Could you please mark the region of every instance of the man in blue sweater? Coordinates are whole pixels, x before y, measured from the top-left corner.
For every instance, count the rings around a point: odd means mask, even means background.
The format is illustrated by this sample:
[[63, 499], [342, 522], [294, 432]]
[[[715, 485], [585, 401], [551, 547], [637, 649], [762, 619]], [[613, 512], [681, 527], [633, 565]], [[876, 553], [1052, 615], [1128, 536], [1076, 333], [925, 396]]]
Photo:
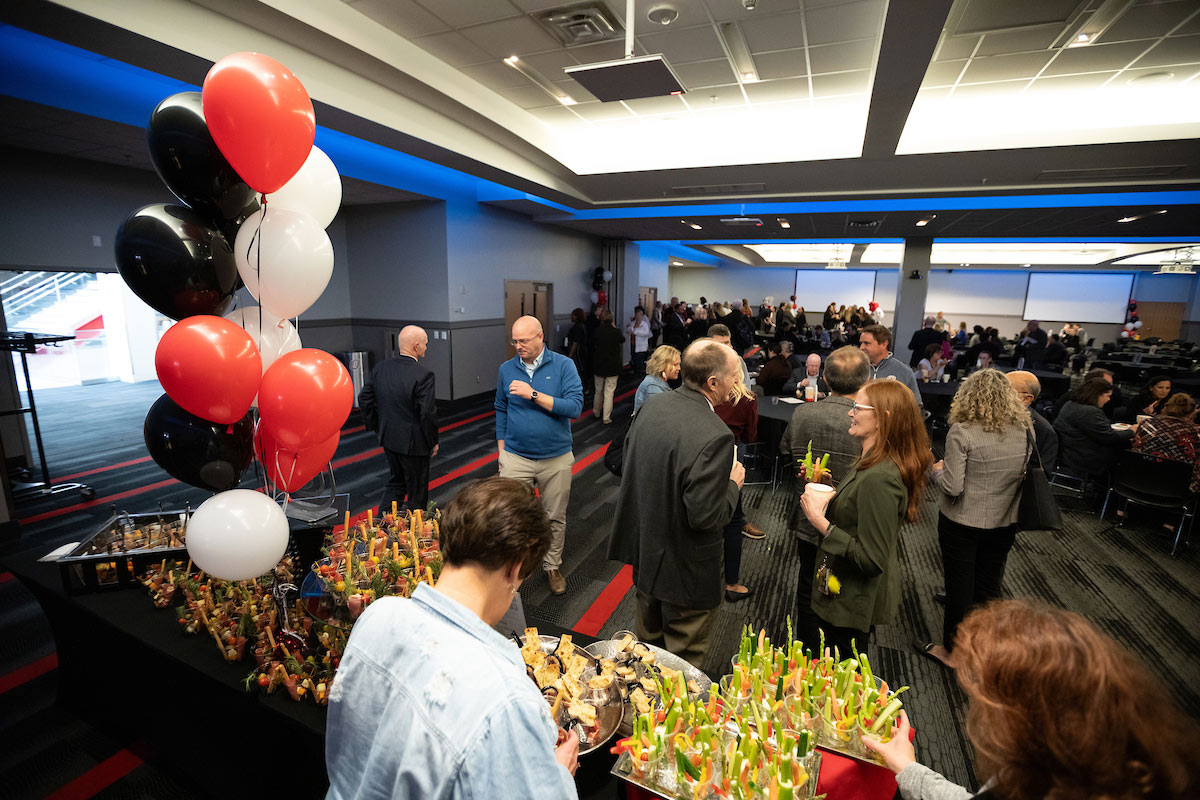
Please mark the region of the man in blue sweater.
[[582, 385], [574, 363], [570, 358], [546, 349], [541, 324], [535, 317], [525, 316], [515, 321], [512, 328], [512, 343], [518, 355], [501, 365], [496, 383], [495, 408], [500, 475], [537, 486], [551, 525], [552, 543], [542, 563], [552, 592], [560, 596], [566, 592], [566, 582], [560, 572], [565, 541], [566, 512], [569, 500], [573, 464], [571, 420], [581, 413], [583, 402]]

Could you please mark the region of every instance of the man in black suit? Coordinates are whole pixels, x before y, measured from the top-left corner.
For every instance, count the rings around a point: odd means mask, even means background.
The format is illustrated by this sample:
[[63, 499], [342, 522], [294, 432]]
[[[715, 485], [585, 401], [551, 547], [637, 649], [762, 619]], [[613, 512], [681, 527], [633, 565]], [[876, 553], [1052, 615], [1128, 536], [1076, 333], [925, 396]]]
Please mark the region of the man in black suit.
[[409, 325], [398, 336], [399, 353], [396, 358], [378, 364], [360, 393], [359, 404], [369, 427], [375, 427], [389, 466], [390, 476], [384, 488], [379, 507], [379, 515], [390, 512], [393, 502], [406, 509], [425, 509], [428, 503], [430, 460], [438, 451], [438, 434], [434, 373], [417, 362], [426, 354], [428, 336], [422, 328]]
[[713, 408], [728, 399], [740, 377], [740, 359], [729, 346], [713, 341], [697, 341], [683, 353], [681, 373], [685, 384], [678, 390], [662, 394], [642, 407], [627, 436], [624, 453], [624, 469], [610, 536], [609, 558], [632, 564], [637, 604], [636, 632], [640, 639], [659, 645], [699, 667], [703, 662], [724, 587], [723, 567], [724, 529], [734, 514], [746, 470], [735, 457], [734, 436]]
[[922, 329], [913, 333], [908, 346], [912, 350], [909, 367], [915, 369], [920, 359], [924, 358], [926, 348], [931, 344], [940, 344], [945, 337], [944, 333], [935, 329], [936, 319], [930, 315], [924, 318]]
[[688, 341], [688, 326], [691, 322], [686, 316], [686, 306], [682, 303], [678, 303], [670, 310], [664, 309], [664, 326], [663, 343], [674, 347], [682, 352], [686, 348]]

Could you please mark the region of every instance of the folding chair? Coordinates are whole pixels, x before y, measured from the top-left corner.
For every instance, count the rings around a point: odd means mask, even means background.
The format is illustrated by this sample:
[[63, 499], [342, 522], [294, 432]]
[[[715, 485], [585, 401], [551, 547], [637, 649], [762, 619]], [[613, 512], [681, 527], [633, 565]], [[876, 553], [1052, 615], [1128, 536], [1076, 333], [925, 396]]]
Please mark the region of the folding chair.
[[1126, 512], [1130, 503], [1168, 510], [1179, 510], [1181, 515], [1175, 534], [1170, 555], [1175, 556], [1184, 537], [1186, 523], [1188, 540], [1194, 515], [1196, 497], [1190, 491], [1189, 486], [1192, 474], [1192, 465], [1182, 462], [1168, 460], [1130, 451], [1126, 451], [1119, 454], [1111, 473], [1111, 480], [1100, 515], [1103, 520], [1111, 497], [1114, 493], [1125, 500]]

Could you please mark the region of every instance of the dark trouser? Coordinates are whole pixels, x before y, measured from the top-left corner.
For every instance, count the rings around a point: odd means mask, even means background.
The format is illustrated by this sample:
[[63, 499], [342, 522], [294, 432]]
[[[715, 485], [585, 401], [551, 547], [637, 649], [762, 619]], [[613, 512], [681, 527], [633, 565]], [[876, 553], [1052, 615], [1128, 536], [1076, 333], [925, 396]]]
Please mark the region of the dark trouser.
[[660, 646], [701, 669], [709, 643], [716, 616], [716, 609], [699, 610], [682, 608], [657, 599], [637, 588], [636, 592], [637, 610], [636, 634], [642, 641]]
[[747, 521], [743, 511], [741, 492], [739, 490], [738, 501], [733, 516], [724, 529], [724, 568], [725, 584], [734, 585], [738, 584], [743, 541], [743, 529]]
[[796, 600], [796, 612], [794, 618], [794, 635], [816, 654], [818, 645], [818, 631], [825, 623], [817, 616], [812, 607], [812, 596], [818, 549], [816, 544], [798, 538], [796, 541], [799, 560], [799, 570]]
[[390, 513], [393, 501], [399, 508], [412, 509], [425, 509], [428, 505], [430, 456], [414, 456], [397, 453], [385, 448], [384, 452], [389, 465], [390, 477], [384, 488], [379, 507], [379, 515]]
[[970, 610], [992, 599], [1000, 597], [1007, 556], [1015, 541], [1016, 524], [994, 529], [981, 529], [964, 526], [939, 514], [938, 531], [945, 577], [946, 595], [943, 636], [943, 646], [952, 652], [958, 626]]
[[[841, 659], [852, 657], [855, 649], [860, 653], [867, 653], [871, 632], [866, 632], [853, 628], [836, 626], [821, 620], [821, 627], [825, 632], [825, 647], [833, 654], [836, 648], [837, 655]], [[813, 640], [812, 649], [816, 652], [819, 642], [819, 638]]]
[[631, 355], [631, 365], [632, 371], [635, 376], [642, 376], [645, 374], [646, 364], [650, 354], [649, 349], [641, 352], [633, 352]]

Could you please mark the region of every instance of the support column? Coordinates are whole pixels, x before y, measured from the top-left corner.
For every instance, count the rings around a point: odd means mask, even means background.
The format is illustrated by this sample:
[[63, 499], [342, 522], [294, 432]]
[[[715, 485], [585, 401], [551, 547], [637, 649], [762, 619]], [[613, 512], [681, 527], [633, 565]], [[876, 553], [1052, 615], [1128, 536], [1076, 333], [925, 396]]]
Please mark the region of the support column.
[[911, 352], [906, 346], [914, 332], [921, 328], [925, 310], [931, 261], [932, 239], [927, 237], [905, 239], [904, 252], [900, 266], [892, 332], [893, 336], [893, 352], [898, 359], [906, 363]]

